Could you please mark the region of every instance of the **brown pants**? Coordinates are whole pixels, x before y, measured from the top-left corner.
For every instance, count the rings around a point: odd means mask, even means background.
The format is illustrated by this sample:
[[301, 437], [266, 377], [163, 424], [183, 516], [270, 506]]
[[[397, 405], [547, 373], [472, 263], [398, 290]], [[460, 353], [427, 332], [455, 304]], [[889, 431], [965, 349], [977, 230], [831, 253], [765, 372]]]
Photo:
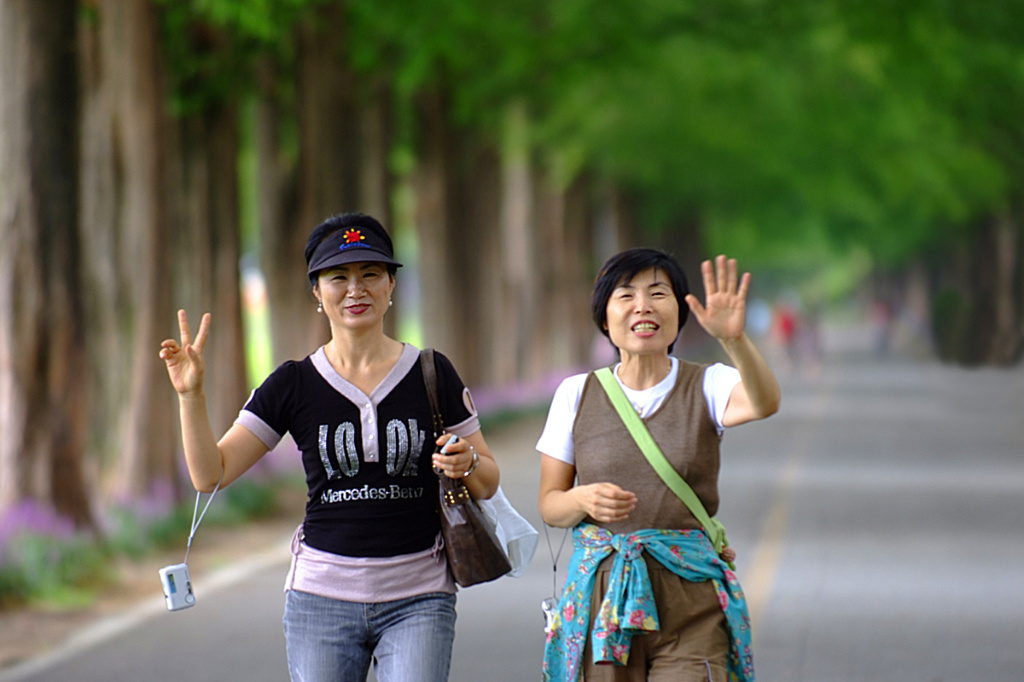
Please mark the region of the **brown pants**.
[[[729, 643], [726, 621], [712, 582], [692, 583], [678, 576], [644, 553], [658, 612], [660, 631], [633, 637], [627, 665], [595, 665], [588, 636], [583, 662], [583, 678], [587, 682], [727, 682]], [[611, 563], [610, 558], [598, 568], [591, 614], [592, 623], [597, 614], [608, 583]]]

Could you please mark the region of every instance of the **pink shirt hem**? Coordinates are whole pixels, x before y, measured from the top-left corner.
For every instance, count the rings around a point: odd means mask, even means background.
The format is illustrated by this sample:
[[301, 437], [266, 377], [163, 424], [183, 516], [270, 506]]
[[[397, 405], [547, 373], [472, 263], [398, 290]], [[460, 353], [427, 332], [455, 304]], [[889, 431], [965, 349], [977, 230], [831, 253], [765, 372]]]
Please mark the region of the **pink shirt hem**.
[[294, 534], [291, 545], [292, 561], [284, 586], [285, 590], [296, 590], [344, 601], [362, 603], [377, 603], [397, 600], [434, 592], [454, 593], [458, 590], [448, 569], [440, 534], [431, 549], [415, 553], [390, 557], [351, 557], [339, 555], [309, 547], [303, 540], [301, 524]]

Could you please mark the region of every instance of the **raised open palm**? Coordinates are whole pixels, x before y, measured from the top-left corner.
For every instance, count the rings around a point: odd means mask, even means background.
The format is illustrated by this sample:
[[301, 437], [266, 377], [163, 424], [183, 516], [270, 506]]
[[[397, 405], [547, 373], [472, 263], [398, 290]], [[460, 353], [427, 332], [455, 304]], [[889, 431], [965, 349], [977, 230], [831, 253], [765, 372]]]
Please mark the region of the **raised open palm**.
[[746, 302], [750, 279], [750, 273], [744, 273], [743, 278], [738, 277], [737, 263], [736, 259], [728, 259], [723, 255], [719, 255], [713, 264], [710, 260], [702, 262], [701, 269], [706, 301], [703, 305], [692, 293], [684, 297], [690, 309], [699, 322], [711, 336], [721, 340], [737, 339], [743, 334], [745, 326]]
[[205, 364], [202, 353], [209, 331], [211, 317], [209, 313], [203, 314], [198, 331], [193, 341], [187, 316], [184, 310], [178, 310], [178, 317], [181, 343], [172, 339], [164, 340], [161, 344], [160, 357], [165, 363], [173, 387], [180, 394], [194, 392], [202, 389], [205, 371]]

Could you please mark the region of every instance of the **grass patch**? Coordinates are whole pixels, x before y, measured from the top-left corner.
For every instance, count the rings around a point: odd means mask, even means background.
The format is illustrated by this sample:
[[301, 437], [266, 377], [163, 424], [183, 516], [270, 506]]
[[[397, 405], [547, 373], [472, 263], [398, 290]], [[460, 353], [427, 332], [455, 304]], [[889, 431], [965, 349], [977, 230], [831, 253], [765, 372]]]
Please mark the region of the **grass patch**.
[[110, 554], [98, 543], [82, 534], [70, 538], [24, 532], [10, 538], [4, 551], [4, 560], [0, 568], [0, 608], [43, 602], [52, 606], [72, 608], [90, 603], [98, 590], [109, 583]]

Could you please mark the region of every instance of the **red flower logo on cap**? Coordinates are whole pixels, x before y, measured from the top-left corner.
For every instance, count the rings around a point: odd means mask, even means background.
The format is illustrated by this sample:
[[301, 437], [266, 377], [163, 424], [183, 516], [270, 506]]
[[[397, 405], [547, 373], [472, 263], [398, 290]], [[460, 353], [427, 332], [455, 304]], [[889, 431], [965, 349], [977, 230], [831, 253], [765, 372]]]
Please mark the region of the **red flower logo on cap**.
[[344, 244], [342, 248], [358, 244], [366, 239], [365, 238], [359, 229], [347, 229], [344, 234]]

